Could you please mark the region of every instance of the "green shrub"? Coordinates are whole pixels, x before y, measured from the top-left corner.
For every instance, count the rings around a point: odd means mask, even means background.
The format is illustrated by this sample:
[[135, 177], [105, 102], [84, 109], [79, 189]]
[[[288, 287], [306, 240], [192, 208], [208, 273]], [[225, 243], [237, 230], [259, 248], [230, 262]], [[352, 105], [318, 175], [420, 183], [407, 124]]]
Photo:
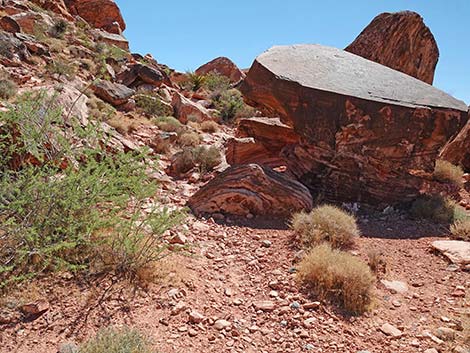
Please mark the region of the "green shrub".
[[219, 125], [214, 121], [207, 120], [207, 121], [202, 122], [200, 125], [201, 130], [205, 132], [213, 133], [218, 131], [219, 129]]
[[453, 164], [444, 160], [437, 160], [435, 165], [434, 176], [438, 181], [443, 182], [451, 183], [460, 187], [462, 187], [463, 183], [463, 175], [464, 173], [461, 167], [453, 165]]
[[367, 264], [350, 254], [337, 250], [333, 250], [327, 243], [313, 248], [309, 252], [304, 258], [299, 265], [298, 279], [316, 294], [323, 298], [330, 298], [336, 301], [346, 310], [355, 314], [360, 314], [370, 309], [372, 298], [372, 290], [375, 279]]
[[351, 215], [340, 209], [334, 206], [325, 205], [314, 209], [309, 213], [302, 212], [294, 214], [291, 223], [291, 227], [301, 238], [303, 244], [308, 247], [314, 246], [327, 241], [332, 247], [337, 248], [347, 247], [353, 244], [355, 238], [359, 236], [360, 234], [355, 218]]
[[11, 81], [10, 79], [4, 78], [0, 78], [0, 98], [3, 99], [8, 99], [14, 96], [17, 92], [18, 88], [15, 82]]
[[141, 94], [139, 94], [134, 97], [135, 98], [137, 107], [141, 108], [147, 115], [158, 117], [164, 117], [173, 115], [173, 110], [171, 106], [162, 102], [162, 100], [157, 97]]
[[231, 86], [230, 79], [225, 76], [224, 76], [217, 73], [211, 72], [204, 76], [205, 77], [203, 85], [204, 87], [205, 88], [212, 92], [221, 92], [229, 90]]
[[64, 37], [64, 36], [67, 31], [69, 25], [68, 22], [62, 19], [61, 19], [54, 23], [50, 30], [50, 33], [53, 37], [58, 38], [60, 39]]
[[213, 102], [216, 109], [220, 112], [220, 116], [223, 120], [228, 121], [234, 119], [244, 109], [245, 105], [241, 93], [235, 89], [225, 91], [213, 97]]
[[416, 199], [411, 206], [410, 212], [413, 217], [417, 219], [429, 219], [435, 222], [450, 224], [458, 220], [465, 218], [465, 210], [449, 198], [446, 198], [440, 195], [423, 195]]
[[193, 157], [195, 162], [199, 167], [201, 172], [209, 172], [211, 171], [222, 162], [222, 156], [218, 148], [214, 146], [206, 147], [208, 146], [198, 146], [193, 151]]
[[161, 116], [163, 117], [159, 117], [152, 120], [153, 123], [158, 126], [160, 130], [167, 132], [178, 132], [182, 130], [183, 126], [180, 122], [180, 121], [175, 118], [171, 116]]
[[184, 88], [189, 90], [196, 91], [203, 87], [206, 79], [207, 78], [203, 75], [199, 75], [192, 71], [187, 71], [186, 73], [187, 79], [184, 83], [183, 81], [183, 86]]
[[457, 221], [452, 224], [450, 228], [452, 238], [458, 240], [469, 241], [470, 243], [470, 219], [466, 219]]
[[178, 140], [179, 145], [183, 146], [184, 147], [196, 146], [201, 142], [201, 138], [199, 134], [196, 132], [191, 132], [187, 131], [179, 135]]
[[73, 271], [87, 270], [110, 271], [134, 279], [140, 269], [160, 259], [166, 249], [161, 237], [166, 230], [180, 222], [184, 215], [180, 212], [170, 212], [164, 209], [157, 209], [147, 214], [142, 213], [142, 206], [156, 193], [156, 186], [147, 175], [144, 160], [149, 162], [150, 158], [145, 152], [130, 154], [120, 153], [110, 154], [98, 148], [100, 141], [106, 142], [106, 135], [91, 123], [85, 129], [74, 123], [73, 136], [83, 142], [77, 146], [72, 145], [70, 132], [65, 132], [60, 110], [52, 110], [53, 103], [43, 94], [36, 96], [29, 95], [21, 99], [17, 106], [5, 113], [0, 113], [0, 120], [3, 124], [0, 133], [0, 234], [3, 242], [0, 248], [0, 289], [4, 290], [19, 282], [45, 272], [65, 269]]
[[72, 64], [60, 59], [58, 59], [53, 61], [46, 66], [46, 70], [51, 74], [57, 74], [65, 77], [70, 80], [74, 78], [76, 74], [77, 68], [74, 64]]
[[108, 328], [101, 331], [93, 338], [81, 346], [79, 350], [80, 353], [156, 353], [151, 349], [151, 345], [147, 337], [145, 336], [137, 330], [128, 328], [119, 329], [113, 328]]

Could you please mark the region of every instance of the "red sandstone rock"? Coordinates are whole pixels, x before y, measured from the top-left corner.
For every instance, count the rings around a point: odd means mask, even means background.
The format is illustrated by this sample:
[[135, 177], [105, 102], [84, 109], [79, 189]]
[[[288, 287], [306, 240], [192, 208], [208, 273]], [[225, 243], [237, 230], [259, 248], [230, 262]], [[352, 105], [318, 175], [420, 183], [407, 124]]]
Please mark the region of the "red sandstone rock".
[[279, 216], [288, 217], [294, 212], [311, 209], [313, 204], [311, 195], [307, 188], [298, 182], [281, 173], [276, 172], [268, 168], [264, 168], [255, 164], [250, 164], [230, 168], [212, 180], [191, 197], [187, 204], [196, 215], [218, 213], [245, 216], [249, 214], [261, 216]]
[[114, 83], [104, 80], [100, 80], [93, 84], [92, 88], [95, 94], [100, 98], [116, 107], [122, 106], [129, 102], [129, 100], [133, 95], [136, 92], [126, 86], [120, 84]]
[[203, 65], [196, 70], [196, 74], [201, 75], [205, 75], [212, 72], [217, 73], [230, 79], [230, 82], [234, 83], [238, 82], [245, 77], [245, 74], [229, 59], [225, 57], [219, 57]]
[[0, 29], [10, 33], [17, 33], [21, 31], [21, 28], [17, 21], [12, 18], [13, 17], [7, 16], [3, 16], [0, 20]]
[[126, 27], [125, 23], [119, 8], [115, 2], [111, 0], [64, 0], [71, 14], [78, 15], [88, 22], [92, 27], [103, 29], [112, 33], [116, 33], [115, 28], [117, 23], [122, 31], [124, 31]]
[[69, 20], [73, 20], [73, 18], [69, 12], [66, 5], [65, 6], [64, 0], [32, 0], [32, 2], [38, 5], [47, 10], [53, 11], [54, 12]]
[[[461, 165], [466, 172], [470, 171], [470, 119], [457, 136], [444, 147], [441, 153], [441, 158], [442, 158], [456, 165]], [[468, 114], [470, 118], [470, 109]]]
[[180, 92], [175, 92], [173, 96], [172, 105], [174, 109], [175, 115], [182, 123], [186, 123], [190, 117], [194, 117], [199, 121], [213, 120], [211, 114], [207, 109], [202, 106], [198, 104], [193, 102], [179, 93]]
[[300, 142], [283, 149], [282, 154], [288, 164], [288, 169], [313, 192], [335, 201], [357, 201], [375, 205], [401, 202], [414, 199], [427, 181], [422, 176], [433, 171], [436, 157], [445, 143], [461, 129], [468, 119], [466, 105], [441, 91], [407, 75], [341, 50], [315, 45], [298, 45], [272, 48], [257, 58], [241, 86], [245, 99], [252, 103], [276, 112], [287, 125], [292, 126], [300, 138]]
[[377, 16], [363, 31], [345, 50], [412, 76], [432, 85], [436, 66], [439, 58], [439, 51], [435, 40], [430, 30], [424, 23], [422, 18], [419, 14], [408, 11], [395, 13], [384, 13]]

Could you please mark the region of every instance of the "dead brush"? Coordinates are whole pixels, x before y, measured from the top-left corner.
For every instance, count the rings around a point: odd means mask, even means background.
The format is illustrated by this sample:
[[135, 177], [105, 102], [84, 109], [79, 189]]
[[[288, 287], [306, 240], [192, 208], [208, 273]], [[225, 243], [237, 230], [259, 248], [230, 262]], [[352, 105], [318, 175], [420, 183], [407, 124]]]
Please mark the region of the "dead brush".
[[326, 243], [315, 247], [310, 250], [300, 263], [298, 269], [298, 277], [299, 281], [314, 293], [323, 299], [328, 298], [338, 303], [341, 307], [354, 314], [360, 314], [369, 310], [371, 306], [373, 295], [373, 286], [375, 282], [375, 278], [367, 264], [358, 258], [348, 253], [332, 248]]
[[203, 132], [214, 133], [218, 131], [219, 129], [219, 125], [214, 121], [207, 120], [207, 121], [202, 122], [200, 125], [200, 127]]
[[387, 263], [385, 258], [382, 252], [375, 249], [374, 249], [367, 251], [368, 262], [370, 269], [371, 267], [372, 272], [376, 274], [377, 275], [382, 274], [386, 274], [387, 270]]
[[434, 174], [433, 175], [435, 179], [441, 182], [450, 183], [460, 187], [464, 186], [463, 185], [463, 176], [464, 172], [460, 166], [456, 166], [449, 162], [444, 160], [437, 160], [435, 166]]

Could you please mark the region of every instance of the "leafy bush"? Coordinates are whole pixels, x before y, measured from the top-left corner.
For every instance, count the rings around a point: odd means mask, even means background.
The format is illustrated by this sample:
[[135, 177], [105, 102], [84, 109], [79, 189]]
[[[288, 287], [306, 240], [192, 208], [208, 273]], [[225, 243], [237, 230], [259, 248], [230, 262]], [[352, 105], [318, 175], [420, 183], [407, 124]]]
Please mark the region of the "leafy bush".
[[451, 183], [461, 187], [463, 184], [463, 175], [464, 173], [461, 167], [453, 165], [453, 164], [444, 160], [437, 160], [435, 165], [434, 176], [438, 181]]
[[[161, 258], [165, 250], [161, 236], [165, 231], [181, 221], [183, 214], [156, 208], [148, 214], [141, 213], [142, 205], [156, 193], [156, 187], [146, 174], [145, 160], [149, 162], [149, 156], [144, 152], [133, 154], [116, 153], [112, 155], [96, 147], [107, 138], [102, 131], [90, 124], [85, 129], [74, 123], [73, 135], [64, 128], [60, 110], [52, 110], [53, 103], [42, 94], [38, 96], [29, 95], [21, 99], [18, 105], [0, 116], [0, 120], [3, 124], [0, 133], [0, 235], [2, 242], [0, 249], [0, 289], [5, 289], [18, 282], [44, 272], [65, 269], [75, 271], [89, 269], [100, 271], [112, 271], [134, 280], [140, 269]], [[76, 147], [69, 142], [78, 138], [83, 142]]]
[[190, 71], [189, 71], [187, 72], [186, 73], [187, 79], [184, 83], [183, 81], [183, 86], [184, 88], [189, 90], [196, 91], [203, 87], [206, 79], [206, 76], [202, 75], [199, 75], [194, 72]]
[[101, 331], [93, 338], [81, 346], [79, 350], [80, 353], [154, 353], [149, 342], [148, 338], [138, 331], [134, 329], [126, 328], [120, 329], [112, 328], [108, 328]]
[[455, 223], [451, 225], [450, 229], [452, 238], [458, 240], [470, 241], [470, 219], [466, 218], [468, 219], [460, 220], [456, 221]]
[[68, 22], [62, 19], [61, 19], [54, 23], [50, 30], [50, 33], [53, 37], [58, 38], [63, 38], [64, 36], [67, 31], [69, 25]]
[[410, 212], [413, 217], [417, 219], [429, 219], [435, 221], [433, 222], [450, 224], [455, 221], [465, 218], [465, 211], [452, 200], [439, 195], [423, 195], [414, 201], [411, 207]]
[[137, 107], [141, 108], [147, 115], [159, 117], [163, 116], [164, 117], [169, 116], [173, 114], [173, 110], [171, 106], [163, 102], [157, 97], [141, 94], [139, 94], [134, 97], [136, 101]]
[[203, 85], [204, 87], [205, 88], [212, 92], [221, 92], [229, 90], [231, 86], [230, 79], [225, 76], [224, 76], [217, 73], [211, 72], [204, 76], [205, 77]]
[[159, 117], [152, 120], [153, 123], [158, 126], [160, 130], [167, 132], [180, 132], [183, 127], [179, 120], [171, 116], [167, 116], [165, 117]]
[[0, 78], [0, 98], [3, 99], [8, 99], [12, 97], [16, 94], [18, 89], [16, 83], [7, 78]]
[[314, 209], [309, 213], [302, 212], [294, 214], [291, 223], [291, 227], [301, 238], [303, 245], [310, 247], [324, 242], [328, 242], [333, 248], [340, 248], [350, 246], [354, 242], [354, 238], [358, 237], [360, 234], [355, 218], [351, 215], [340, 209], [334, 206], [324, 205]]
[[192, 146], [196, 146], [201, 142], [201, 138], [197, 132], [183, 132], [178, 138], [178, 143], [182, 146], [187, 147]]
[[313, 248], [304, 258], [299, 265], [299, 270], [298, 275], [301, 282], [317, 294], [323, 298], [330, 298], [336, 301], [348, 311], [356, 314], [360, 314], [366, 311], [370, 308], [372, 297], [372, 292], [374, 281], [374, 277], [367, 264], [350, 254], [337, 250], [332, 249], [327, 243]]
[[220, 116], [223, 120], [228, 121], [233, 119], [245, 108], [245, 104], [242, 97], [241, 93], [235, 89], [230, 90], [221, 92], [213, 97], [213, 102], [216, 109], [220, 112]]
[[198, 146], [193, 151], [193, 157], [197, 166], [198, 164], [202, 173], [211, 171], [222, 162], [222, 156], [218, 148], [214, 146], [206, 147], [208, 146]]
[[205, 132], [213, 133], [218, 131], [219, 129], [219, 125], [214, 121], [207, 120], [207, 121], [202, 122], [200, 125], [201, 130]]

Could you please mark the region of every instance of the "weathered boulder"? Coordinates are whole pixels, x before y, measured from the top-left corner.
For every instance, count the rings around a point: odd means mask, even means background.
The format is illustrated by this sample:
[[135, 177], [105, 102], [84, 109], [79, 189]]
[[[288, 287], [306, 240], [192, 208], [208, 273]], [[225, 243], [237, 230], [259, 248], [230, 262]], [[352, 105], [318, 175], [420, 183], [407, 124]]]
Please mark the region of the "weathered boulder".
[[95, 40], [100, 41], [106, 43], [110, 45], [113, 45], [126, 51], [129, 51], [129, 43], [128, 41], [123, 35], [119, 34], [111, 33], [101, 30], [94, 30], [92, 34], [94, 35]]
[[21, 31], [21, 28], [17, 21], [15, 20], [10, 16], [4, 16], [0, 18], [0, 29], [10, 33], [17, 33]]
[[80, 16], [93, 27], [103, 29], [112, 33], [116, 33], [115, 29], [117, 23], [122, 31], [125, 31], [126, 26], [118, 5], [112, 0], [65, 0], [65, 3], [71, 14]]
[[261, 143], [260, 143], [250, 136], [249, 138], [232, 138], [227, 141], [225, 145], [226, 150], [225, 154], [227, 163], [232, 166], [246, 164], [255, 163], [273, 168], [286, 165], [286, 161], [279, 155], [279, 151], [270, 151]]
[[[2, 49], [2, 54], [0, 57], [0, 62], [3, 61], [2, 58], [3, 57], [8, 60], [14, 62], [18, 62], [22, 61], [27, 60], [30, 56], [28, 49], [24, 43], [14, 35], [8, 32], [0, 31], [0, 46]], [[8, 62], [3, 64], [8, 65]]]
[[357, 201], [369, 204], [386, 204], [406, 201], [414, 199], [426, 182], [423, 177], [433, 172], [436, 157], [445, 143], [459, 131], [468, 119], [466, 105], [441, 91], [407, 75], [341, 50], [317, 45], [276, 46], [257, 58], [241, 86], [245, 99], [252, 103], [277, 113], [283, 122], [292, 127], [300, 137], [300, 142], [283, 148], [282, 153], [288, 163], [288, 169], [313, 192], [321, 194], [327, 199], [338, 201]]
[[[466, 172], [470, 172], [470, 122], [468, 122], [467, 123], [457, 136], [446, 145], [443, 149], [441, 153], [441, 158], [446, 160], [456, 165], [460, 165]], [[469, 121], [470, 121], [470, 107], [468, 113], [469, 117]]]
[[172, 105], [174, 109], [175, 117], [179, 119], [182, 123], [186, 123], [191, 117], [199, 121], [213, 120], [209, 110], [198, 104], [193, 102], [178, 92], [175, 92], [172, 101]]
[[261, 216], [277, 216], [288, 217], [294, 212], [311, 209], [313, 204], [312, 197], [308, 189], [298, 182], [281, 173], [276, 172], [268, 168], [264, 168], [255, 164], [250, 164], [230, 168], [213, 179], [189, 199], [188, 205], [196, 215], [218, 213], [245, 216], [249, 214]]
[[439, 50], [433, 35], [419, 14], [409, 11], [394, 13], [383, 13], [377, 16], [345, 50], [412, 76], [430, 84], [434, 83], [433, 82], [435, 70], [439, 57]]
[[121, 84], [115, 83], [110, 82], [105, 80], [99, 80], [93, 84], [92, 88], [96, 96], [116, 107], [122, 106], [129, 102], [129, 99], [134, 95], [135, 91]]
[[223, 57], [219, 57], [203, 65], [196, 70], [196, 74], [201, 75], [205, 75], [209, 73], [216, 73], [229, 78], [230, 82], [236, 83], [243, 79], [245, 75], [229, 58]]
[[139, 85], [145, 83], [158, 87], [163, 84], [172, 85], [168, 77], [165, 73], [158, 69], [154, 67], [140, 63], [136, 63], [128, 66], [121, 72], [117, 76], [118, 81], [125, 85], [130, 87], [134, 87]]
[[73, 20], [73, 18], [70, 14], [64, 2], [64, 0], [32, 0], [32, 2], [38, 5], [47, 10], [49, 10], [60, 15], [65, 18], [69, 20]]
[[449, 240], [445, 240], [441, 241], [436, 241], [431, 244], [433, 248], [441, 253], [449, 259], [452, 263], [466, 267], [470, 267], [470, 242], [463, 241]]

